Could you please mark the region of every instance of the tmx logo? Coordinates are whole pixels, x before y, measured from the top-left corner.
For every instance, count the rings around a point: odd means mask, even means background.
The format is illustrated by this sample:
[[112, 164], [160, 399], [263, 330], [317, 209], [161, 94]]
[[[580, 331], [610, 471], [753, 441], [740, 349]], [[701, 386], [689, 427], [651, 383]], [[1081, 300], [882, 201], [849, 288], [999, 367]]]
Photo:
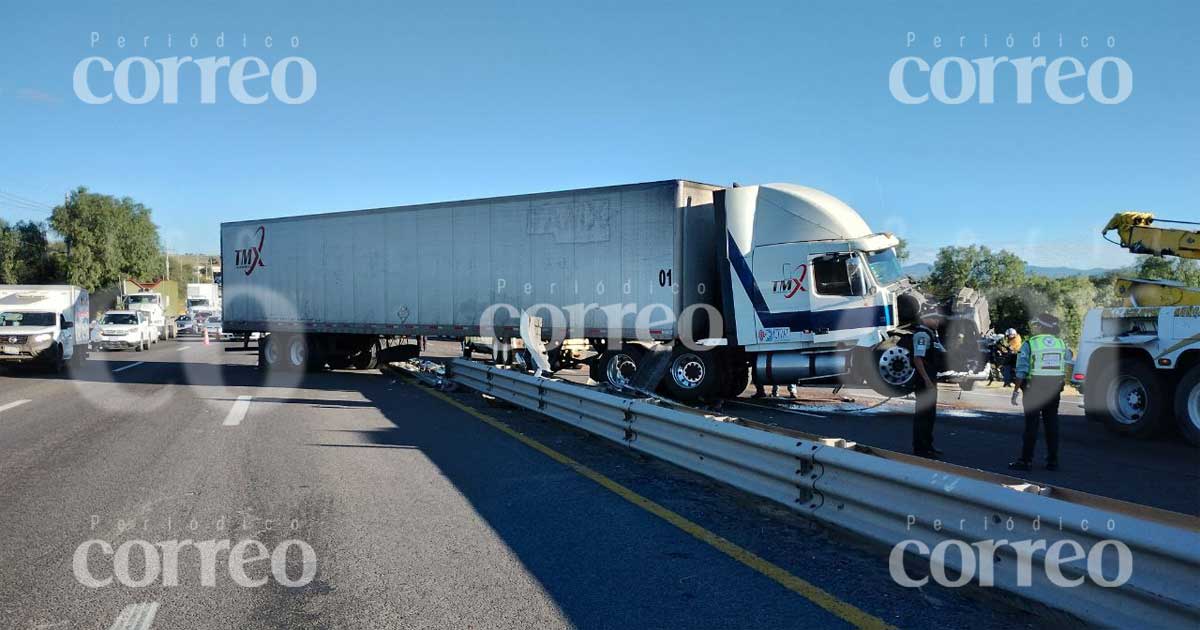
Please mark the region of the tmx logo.
[[772, 294], [784, 293], [783, 298], [788, 299], [794, 297], [797, 293], [806, 291], [803, 285], [807, 274], [807, 264], [802, 264], [793, 268], [791, 272], [795, 276], [785, 275], [785, 279], [777, 280], [772, 280]]
[[261, 255], [262, 248], [265, 240], [265, 226], [259, 226], [255, 233], [258, 238], [258, 245], [242, 249], [235, 249], [235, 266], [239, 269], [243, 269], [248, 277], [258, 267], [265, 267]]

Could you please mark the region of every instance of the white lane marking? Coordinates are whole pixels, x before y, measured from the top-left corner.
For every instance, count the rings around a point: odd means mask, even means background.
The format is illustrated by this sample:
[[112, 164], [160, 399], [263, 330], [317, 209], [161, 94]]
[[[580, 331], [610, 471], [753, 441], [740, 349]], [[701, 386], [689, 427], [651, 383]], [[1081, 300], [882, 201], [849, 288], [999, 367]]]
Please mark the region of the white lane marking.
[[119, 368], [112, 370], [112, 373], [118, 373], [144, 364], [143, 360], [129, 365], [123, 366]]
[[32, 401], [28, 399], [22, 399], [1, 405], [0, 406], [0, 412], [8, 411], [15, 408]]
[[180, 352], [184, 351], [190, 348], [190, 346], [182, 346], [176, 351]]
[[253, 397], [248, 395], [237, 396], [237, 399], [224, 420], [223, 426], [235, 426], [239, 425], [246, 415]]
[[128, 605], [124, 608], [110, 627], [110, 630], [146, 630], [150, 628], [159, 607], [159, 602], [142, 602]]

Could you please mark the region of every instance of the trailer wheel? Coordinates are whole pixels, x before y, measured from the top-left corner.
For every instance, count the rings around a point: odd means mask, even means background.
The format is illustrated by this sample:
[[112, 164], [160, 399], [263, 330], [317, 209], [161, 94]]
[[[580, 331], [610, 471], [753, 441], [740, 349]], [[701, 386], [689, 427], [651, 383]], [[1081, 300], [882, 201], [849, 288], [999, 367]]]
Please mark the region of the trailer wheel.
[[1200, 447], [1200, 364], [1197, 364], [1187, 371], [1178, 384], [1175, 394], [1175, 414], [1181, 434], [1190, 445]]
[[1141, 361], [1125, 360], [1109, 373], [1110, 377], [1098, 385], [1107, 412], [1104, 419], [1107, 426], [1113, 432], [1134, 437], [1144, 437], [1154, 434], [1160, 427], [1162, 421], [1168, 411], [1167, 389], [1154, 369]]
[[306, 370], [309, 363], [310, 351], [306, 338], [302, 335], [291, 335], [286, 342], [286, 352], [285, 357], [287, 367], [292, 370], [300, 371]]
[[277, 336], [269, 334], [260, 339], [259, 348], [260, 368], [271, 370], [277, 369], [279, 366], [281, 353]]
[[470, 360], [472, 358], [473, 352], [471, 346], [467, 340], [463, 340], [461, 343], [462, 358]]
[[710, 397], [719, 391], [721, 379], [721, 371], [716, 351], [694, 351], [686, 349], [677, 350], [672, 359], [664, 383], [667, 392], [672, 398], [685, 402], [695, 402]]
[[607, 350], [601, 356], [599, 362], [599, 375], [602, 381], [619, 389], [630, 386], [644, 355], [641, 347], [633, 345], [626, 345], [619, 350]]

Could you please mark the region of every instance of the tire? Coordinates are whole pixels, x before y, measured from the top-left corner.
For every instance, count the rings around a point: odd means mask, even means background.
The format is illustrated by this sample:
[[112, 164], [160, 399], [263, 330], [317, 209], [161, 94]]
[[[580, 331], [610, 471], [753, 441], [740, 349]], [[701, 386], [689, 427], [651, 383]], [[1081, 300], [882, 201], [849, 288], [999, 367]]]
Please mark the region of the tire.
[[145, 339], [140, 339], [135, 349], [136, 352], [141, 352], [145, 349], [146, 343]]
[[306, 338], [301, 335], [293, 335], [288, 337], [283, 347], [284, 349], [283, 363], [290, 371], [304, 371], [308, 369], [311, 348], [310, 350]]
[[722, 367], [716, 351], [712, 350], [699, 352], [684, 348], [675, 350], [671, 358], [667, 373], [663, 380], [663, 386], [668, 395], [673, 399], [689, 403], [713, 398], [721, 393]]
[[902, 397], [913, 391], [917, 377], [911, 349], [893, 339], [882, 344], [878, 348], [860, 350], [855, 356], [855, 370], [862, 381], [878, 394], [890, 397]]
[[351, 364], [355, 370], [368, 370], [378, 368], [378, 343], [373, 341], [367, 348], [355, 354], [351, 359]]
[[628, 387], [631, 383], [644, 356], [644, 350], [639, 346], [627, 345], [619, 350], [609, 350], [604, 352], [598, 360], [598, 381], [609, 384], [618, 389]]
[[959, 382], [960, 389], [967, 392], [972, 391], [975, 387], [977, 381], [968, 379], [963, 381]]
[[259, 342], [259, 368], [267, 370], [275, 370], [279, 368], [281, 363], [283, 351], [280, 345], [280, 341], [277, 335], [268, 335]]
[[1109, 376], [1096, 388], [1105, 409], [1104, 421], [1107, 427], [1115, 433], [1136, 437], [1145, 437], [1155, 434], [1160, 428], [1164, 419], [1170, 412], [1167, 387], [1154, 368], [1140, 361], [1126, 360], [1107, 372]]
[[1181, 434], [1187, 442], [1194, 446], [1200, 447], [1200, 364], [1197, 364], [1187, 371], [1177, 385], [1175, 396], [1175, 417]]
[[462, 343], [462, 357], [469, 360], [472, 358], [473, 352], [469, 343], [464, 340]]
[[742, 365], [739, 367], [731, 367], [727, 371], [723, 380], [722, 395], [726, 398], [737, 398], [749, 385], [751, 378], [749, 366]]

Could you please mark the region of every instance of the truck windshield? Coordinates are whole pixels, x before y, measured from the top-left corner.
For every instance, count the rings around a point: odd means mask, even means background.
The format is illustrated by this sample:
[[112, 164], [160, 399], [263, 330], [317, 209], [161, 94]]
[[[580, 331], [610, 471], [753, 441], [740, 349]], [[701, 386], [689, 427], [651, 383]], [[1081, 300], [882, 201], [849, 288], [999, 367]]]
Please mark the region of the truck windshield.
[[127, 297], [128, 303], [133, 304], [153, 304], [158, 302], [155, 296], [142, 296], [132, 295]]
[[879, 284], [883, 286], [889, 285], [900, 280], [903, 276], [903, 270], [894, 250], [889, 249], [868, 253], [867, 257], [868, 265]]
[[47, 312], [0, 312], [0, 327], [31, 326], [53, 326], [56, 321], [56, 314]]
[[210, 302], [206, 299], [200, 298], [192, 298], [188, 300], [188, 307], [204, 306], [208, 306]]
[[127, 325], [135, 325], [138, 323], [136, 315], [130, 314], [114, 314], [110, 313], [105, 315], [103, 322], [104, 324]]

